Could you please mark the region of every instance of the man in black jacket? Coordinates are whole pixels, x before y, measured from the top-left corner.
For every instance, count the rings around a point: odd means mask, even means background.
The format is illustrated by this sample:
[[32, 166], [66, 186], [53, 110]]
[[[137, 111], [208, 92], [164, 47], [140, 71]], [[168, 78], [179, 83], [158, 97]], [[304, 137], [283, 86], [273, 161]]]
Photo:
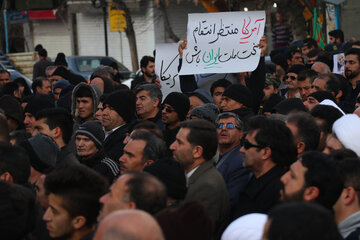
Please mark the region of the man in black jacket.
[[135, 103], [136, 99], [135, 95], [132, 91], [126, 90], [122, 90], [110, 94], [108, 97], [106, 97], [103, 103], [102, 124], [105, 130], [105, 134], [104, 149], [105, 155], [112, 159], [116, 161], [122, 156], [124, 146], [123, 141], [125, 138], [128, 131], [129, 124], [133, 118], [135, 113]]
[[263, 116], [255, 116], [248, 123], [249, 131], [240, 150], [243, 154], [243, 165], [253, 174], [244, 190], [239, 197], [235, 209], [233, 217], [236, 218], [249, 213], [266, 213], [280, 201], [280, 191], [282, 187], [280, 179], [284, 173], [284, 169], [296, 160], [297, 153], [292, 134], [282, 121], [268, 119]]
[[75, 133], [75, 142], [77, 154], [79, 161], [89, 167], [98, 172], [107, 178], [110, 184], [112, 183], [119, 172], [119, 166], [118, 162], [109, 158], [105, 156], [102, 144], [103, 144], [105, 135], [102, 128], [100, 122], [96, 121], [89, 121], [79, 126], [79, 129]]

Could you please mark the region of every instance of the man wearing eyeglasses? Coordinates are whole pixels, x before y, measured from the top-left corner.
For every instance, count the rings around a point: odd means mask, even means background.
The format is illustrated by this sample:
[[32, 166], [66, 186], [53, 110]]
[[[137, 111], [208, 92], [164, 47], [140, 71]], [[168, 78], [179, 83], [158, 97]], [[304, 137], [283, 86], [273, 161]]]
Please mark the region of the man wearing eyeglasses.
[[163, 102], [162, 107], [162, 121], [165, 125], [165, 130], [163, 131], [164, 139], [168, 147], [175, 141], [176, 135], [180, 129], [179, 125], [181, 121], [184, 121], [189, 110], [190, 106], [189, 98], [185, 94], [178, 92], [170, 92], [166, 97]]
[[257, 116], [250, 119], [248, 123], [249, 130], [247, 135], [240, 150], [243, 155], [243, 166], [253, 173], [243, 193], [240, 193], [236, 206], [233, 212], [233, 219], [249, 213], [266, 213], [279, 202], [280, 196], [280, 190], [282, 186], [280, 179], [284, 172], [284, 168], [287, 167], [296, 160], [297, 153], [292, 134], [282, 121], [269, 119], [263, 116]]
[[301, 98], [298, 88], [298, 84], [297, 81], [299, 73], [307, 69], [306, 68], [304, 65], [300, 64], [296, 64], [294, 65], [293, 65], [288, 69], [287, 73], [284, 78], [284, 79], [286, 86], [286, 90], [285, 88], [282, 92], [281, 90], [281, 95], [286, 98], [292, 98], [296, 97], [297, 98]]
[[243, 166], [243, 162], [242, 155], [239, 151], [241, 146], [240, 143], [243, 136], [243, 123], [236, 114], [230, 112], [226, 112], [219, 115], [216, 121], [217, 130], [218, 136], [218, 143], [220, 155], [216, 165], [216, 167], [223, 177], [226, 184], [229, 195], [231, 208], [234, 207], [239, 193], [244, 191], [246, 185], [249, 179], [249, 171]]

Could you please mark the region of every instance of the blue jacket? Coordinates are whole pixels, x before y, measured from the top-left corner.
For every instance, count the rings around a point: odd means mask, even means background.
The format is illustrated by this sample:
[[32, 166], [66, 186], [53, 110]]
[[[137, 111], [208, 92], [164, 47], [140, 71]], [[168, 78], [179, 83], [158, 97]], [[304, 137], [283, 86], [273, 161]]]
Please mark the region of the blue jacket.
[[224, 179], [229, 194], [230, 204], [231, 208], [233, 208], [237, 201], [240, 193], [243, 192], [250, 178], [250, 173], [247, 169], [243, 167], [242, 153], [239, 152], [241, 146], [239, 145], [228, 152], [223, 154], [220, 158], [216, 166], [217, 170], [220, 172]]

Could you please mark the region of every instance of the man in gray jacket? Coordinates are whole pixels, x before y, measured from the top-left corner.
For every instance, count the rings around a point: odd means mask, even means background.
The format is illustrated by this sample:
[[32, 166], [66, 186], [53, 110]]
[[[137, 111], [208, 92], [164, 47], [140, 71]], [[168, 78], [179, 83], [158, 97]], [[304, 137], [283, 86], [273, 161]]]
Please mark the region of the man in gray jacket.
[[207, 121], [202, 119], [196, 119], [187, 121], [180, 124], [180, 129], [177, 135], [174, 143], [170, 146], [170, 150], [173, 150], [173, 157], [183, 165], [188, 182], [188, 191], [184, 199], [184, 203], [192, 201], [200, 201], [208, 211], [214, 223], [214, 236], [216, 240], [223, 231], [227, 224], [229, 207], [229, 199], [225, 183], [221, 175], [214, 166], [212, 159], [217, 150], [217, 133], [214, 125]]

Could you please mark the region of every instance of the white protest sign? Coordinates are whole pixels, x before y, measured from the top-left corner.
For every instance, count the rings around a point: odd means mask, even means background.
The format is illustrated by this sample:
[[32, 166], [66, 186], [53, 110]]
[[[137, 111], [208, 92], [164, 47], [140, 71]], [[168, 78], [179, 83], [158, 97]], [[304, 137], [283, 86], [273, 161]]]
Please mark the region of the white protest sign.
[[214, 13], [188, 14], [187, 41], [187, 49], [184, 50], [182, 67], [180, 71], [180, 75], [210, 73], [228, 73], [252, 71], [256, 69], [260, 56], [260, 50], [257, 46], [264, 32], [265, 22], [265, 11], [250, 11], [246, 12], [226, 12]]
[[344, 72], [345, 62], [345, 57], [344, 53], [341, 53], [333, 55], [333, 63], [334, 61], [333, 73], [342, 74]]
[[178, 70], [179, 60], [178, 45], [175, 43], [168, 44], [157, 44], [156, 49], [155, 72], [159, 76], [161, 85], [161, 90], [163, 94], [164, 99], [169, 93], [174, 92], [181, 92], [180, 85]]

